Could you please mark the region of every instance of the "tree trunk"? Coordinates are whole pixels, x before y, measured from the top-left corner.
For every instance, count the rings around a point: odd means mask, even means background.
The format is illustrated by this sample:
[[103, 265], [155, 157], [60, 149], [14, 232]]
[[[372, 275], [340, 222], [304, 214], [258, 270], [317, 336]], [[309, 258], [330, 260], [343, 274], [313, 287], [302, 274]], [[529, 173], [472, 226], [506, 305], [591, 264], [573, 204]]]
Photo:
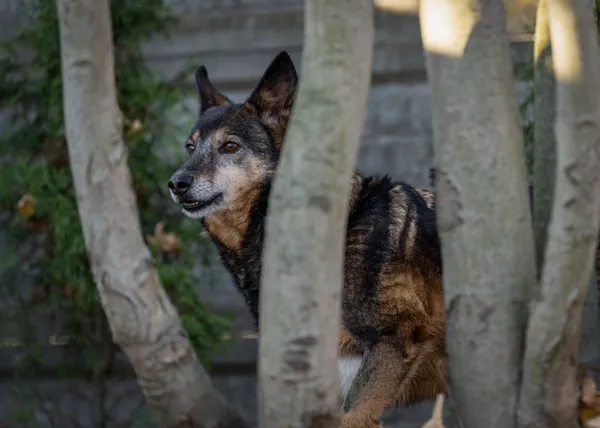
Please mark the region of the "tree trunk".
[[330, 0], [307, 0], [305, 8], [305, 40], [301, 81], [270, 200], [263, 257], [260, 322], [260, 428], [338, 427], [340, 405], [337, 363], [340, 314], [340, 294], [343, 276], [343, 260], [350, 184], [364, 121], [370, 81], [374, 33], [373, 22], [373, 2], [368, 0], [347, 0], [342, 7]]
[[[547, 0], [540, 0], [537, 11], [534, 47], [534, 175], [534, 227], [536, 239], [536, 256], [539, 276], [541, 274], [554, 193], [554, 184], [556, 172], [556, 140], [554, 134], [556, 99], [555, 81], [552, 64], [549, 21]], [[600, 348], [599, 344], [600, 332], [600, 320], [598, 314], [598, 297], [596, 271], [592, 269], [587, 292], [584, 303], [582, 319], [581, 364], [586, 365], [598, 365], [600, 361]], [[539, 299], [539, 284], [533, 292], [533, 301]]]
[[520, 427], [577, 427], [577, 411], [579, 388], [576, 375], [579, 361], [582, 309], [594, 261], [600, 213], [600, 88], [600, 49], [590, 0], [548, 0], [554, 69], [557, 81], [557, 112], [556, 116], [557, 166], [555, 193], [541, 278], [541, 297], [532, 312], [527, 332], [526, 349], [523, 365], [523, 380], [520, 398]]
[[241, 427], [245, 426], [220, 394], [213, 389], [209, 378], [199, 362], [175, 309], [162, 287], [151, 256], [142, 238], [137, 208], [121, 132], [121, 121], [116, 96], [112, 39], [108, 0], [56, 0], [59, 13], [65, 124], [72, 173], [74, 181], [79, 213], [92, 270], [114, 340], [130, 359], [147, 402], [155, 410], [162, 427]]
[[[554, 183], [556, 171], [556, 143], [554, 135], [555, 104], [555, 81], [553, 73], [547, 0], [540, 0], [537, 11], [534, 46], [534, 166], [533, 170], [534, 204], [533, 212], [538, 276], [541, 272], [547, 237], [547, 230], [552, 210], [552, 203], [554, 195]], [[532, 294], [534, 299], [538, 297], [539, 289], [537, 284]]]
[[588, 287], [583, 306], [582, 313], [582, 326], [580, 352], [580, 365], [589, 367], [591, 366], [598, 367], [600, 364], [600, 324], [597, 279], [596, 270], [592, 269], [591, 277], [588, 282]]
[[432, 100], [438, 217], [444, 267], [445, 296], [447, 320], [446, 331], [447, 364], [451, 392], [457, 413], [465, 428], [512, 428], [516, 426], [516, 408], [528, 302], [531, 288], [535, 282], [535, 251], [521, 128], [519, 124], [517, 104], [503, 2], [484, 0], [422, 0], [420, 8], [421, 27], [426, 53], [427, 72], [432, 91]]

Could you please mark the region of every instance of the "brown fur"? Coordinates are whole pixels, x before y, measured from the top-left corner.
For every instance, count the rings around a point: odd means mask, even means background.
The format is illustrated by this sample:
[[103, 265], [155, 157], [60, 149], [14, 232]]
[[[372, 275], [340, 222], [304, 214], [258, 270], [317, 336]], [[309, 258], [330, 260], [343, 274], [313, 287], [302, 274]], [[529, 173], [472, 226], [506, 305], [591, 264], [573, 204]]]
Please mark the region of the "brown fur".
[[[365, 355], [360, 372], [344, 402], [344, 408], [347, 412], [342, 421], [342, 428], [379, 426], [377, 421], [384, 409], [395, 404], [403, 405], [434, 397], [445, 390], [444, 345], [444, 308], [441, 266], [421, 243], [423, 232], [420, 228], [421, 216], [413, 205], [416, 197], [429, 209], [435, 208], [435, 199], [433, 194], [425, 190], [412, 189], [399, 185], [391, 185], [387, 193], [389, 200], [387, 236], [383, 246], [389, 251], [388, 258], [380, 261], [376, 254], [372, 261], [382, 263], [372, 285], [376, 293], [373, 302], [365, 298], [365, 284], [359, 280], [369, 260], [365, 255], [373, 244], [367, 238], [378, 222], [366, 222], [367, 229], [348, 230], [346, 250], [346, 277], [344, 290], [342, 323], [351, 329], [356, 319], [362, 319], [361, 324], [370, 324], [390, 333], [379, 335], [375, 341], [362, 348]], [[358, 194], [366, 186], [375, 185], [376, 179], [356, 177], [351, 195], [351, 213], [354, 206], [360, 206], [363, 202]], [[356, 349], [342, 346], [340, 350], [342, 355], [354, 353]], [[360, 332], [356, 338], [358, 343], [365, 342]], [[436, 242], [428, 245], [440, 245]]]
[[286, 106], [283, 102], [279, 101], [282, 97], [287, 97], [286, 90], [283, 83], [276, 83], [274, 90], [262, 90], [257, 93], [253, 94], [245, 105], [245, 107], [255, 114], [260, 114], [261, 120], [263, 124], [270, 132], [274, 140], [275, 145], [278, 149], [282, 146], [290, 115], [291, 106]]
[[224, 169], [219, 172], [219, 179], [227, 185], [231, 193], [228, 209], [219, 211], [205, 217], [208, 232], [217, 240], [226, 247], [235, 252], [239, 251], [241, 247], [243, 239], [247, 231], [252, 208], [260, 193], [260, 189], [255, 183], [261, 169], [261, 162], [256, 159], [252, 159], [250, 168], [246, 170], [234, 167]]
[[[441, 256], [435, 222], [435, 198], [433, 194], [386, 178], [364, 177], [357, 173], [353, 176], [350, 194], [344, 263], [344, 286], [342, 296], [342, 312], [339, 343], [341, 356], [357, 355], [362, 357], [362, 364], [343, 402], [342, 428], [379, 426], [378, 419], [386, 408], [393, 405], [405, 405], [436, 396], [445, 390], [444, 345], [444, 311]], [[239, 290], [245, 299], [258, 327], [259, 293], [264, 227], [270, 187], [290, 116], [297, 82], [295, 70], [287, 54], [280, 54], [270, 65], [256, 88], [244, 103], [235, 105], [213, 87], [204, 68], [200, 67], [196, 75], [201, 104], [199, 120], [189, 137], [195, 146], [189, 151], [189, 157], [173, 176], [170, 185], [177, 202], [194, 204], [198, 201], [207, 201], [200, 214]], [[241, 145], [239, 151], [227, 153], [222, 149], [229, 140]], [[211, 210], [209, 202], [216, 198], [222, 203]], [[187, 214], [198, 218], [198, 211]]]
[[199, 131], [197, 131], [197, 130], [193, 132], [189, 139], [192, 144], [197, 144], [199, 140], [200, 136]]
[[350, 332], [340, 325], [340, 337], [339, 346], [341, 355], [345, 355], [362, 354], [362, 349], [360, 345], [356, 341]]

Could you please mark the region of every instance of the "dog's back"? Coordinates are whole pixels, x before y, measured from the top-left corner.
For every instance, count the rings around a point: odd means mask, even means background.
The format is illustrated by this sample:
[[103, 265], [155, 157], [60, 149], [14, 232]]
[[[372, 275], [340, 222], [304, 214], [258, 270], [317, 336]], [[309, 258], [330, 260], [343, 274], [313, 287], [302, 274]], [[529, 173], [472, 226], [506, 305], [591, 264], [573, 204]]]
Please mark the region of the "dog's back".
[[409, 404], [432, 397], [445, 390], [444, 359], [444, 310], [441, 257], [435, 217], [435, 196], [430, 192], [414, 188], [404, 183], [393, 183], [387, 178], [365, 178], [355, 175], [351, 193], [345, 256], [345, 278], [342, 296], [342, 313], [341, 364], [347, 367], [350, 361], [356, 362], [359, 356], [362, 363], [360, 369], [354, 364], [354, 373], [348, 373], [349, 369], [339, 369], [347, 376], [343, 385], [345, 415], [342, 427], [362, 427], [377, 426], [376, 421], [384, 409], [394, 404]]
[[[434, 396], [445, 389], [444, 363], [444, 314], [441, 259], [435, 219], [435, 200], [431, 193], [400, 183], [393, 183], [387, 178], [366, 178], [355, 173], [349, 201], [340, 340], [344, 399], [343, 428], [377, 426], [377, 420], [386, 407], [395, 404], [407, 404]], [[258, 327], [262, 245], [269, 191], [276, 169], [296, 90], [297, 78], [294, 66], [287, 53], [280, 53], [269, 66], [255, 90], [244, 103], [235, 104], [213, 86], [204, 67], [197, 69], [196, 78], [201, 105], [199, 118], [185, 143], [188, 158], [173, 175], [169, 183], [173, 200], [180, 204], [185, 214], [203, 221], [236, 285], [244, 297]]]

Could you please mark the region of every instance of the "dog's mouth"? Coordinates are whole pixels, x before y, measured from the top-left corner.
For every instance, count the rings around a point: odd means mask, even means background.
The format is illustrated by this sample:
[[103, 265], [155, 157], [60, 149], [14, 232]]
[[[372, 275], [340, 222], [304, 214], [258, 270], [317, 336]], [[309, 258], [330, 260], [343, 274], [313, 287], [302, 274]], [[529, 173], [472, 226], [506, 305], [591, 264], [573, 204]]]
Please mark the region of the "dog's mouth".
[[210, 206], [215, 205], [221, 202], [223, 198], [223, 193], [217, 193], [212, 197], [206, 200], [201, 201], [195, 200], [191, 201], [185, 200], [180, 201], [180, 204], [186, 211], [191, 212], [199, 211], [205, 209]]

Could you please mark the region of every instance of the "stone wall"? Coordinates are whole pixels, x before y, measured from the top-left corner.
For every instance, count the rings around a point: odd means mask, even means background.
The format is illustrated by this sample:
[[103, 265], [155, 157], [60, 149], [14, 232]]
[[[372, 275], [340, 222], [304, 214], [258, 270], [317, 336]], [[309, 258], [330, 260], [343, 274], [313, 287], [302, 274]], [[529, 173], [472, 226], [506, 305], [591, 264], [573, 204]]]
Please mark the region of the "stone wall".
[[[144, 48], [145, 58], [152, 69], [167, 76], [173, 76], [185, 67], [205, 64], [215, 85], [234, 100], [242, 100], [252, 89], [273, 57], [282, 49], [289, 51], [301, 75], [301, 56], [303, 40], [303, 21], [302, 0], [170, 0], [182, 20], [168, 39], [158, 38], [148, 41]], [[365, 174], [387, 174], [416, 186], [428, 187], [428, 169], [432, 163], [432, 135], [430, 102], [417, 16], [376, 9], [376, 32], [372, 84], [368, 107], [367, 121], [357, 162], [358, 169]], [[245, 336], [236, 339], [233, 347], [219, 355], [213, 374], [215, 384], [253, 424], [256, 420], [256, 379], [255, 375], [256, 341]], [[199, 293], [217, 309], [237, 312], [236, 332], [251, 329], [249, 315], [220, 265], [215, 260], [214, 270], [219, 282], [213, 287], [204, 282], [199, 285]], [[0, 349], [0, 425], [15, 426], [14, 421], [4, 421], [8, 410], [11, 375], [19, 355], [18, 349]], [[7, 38], [26, 17], [26, 0], [0, 0], [0, 37]], [[67, 383], [54, 373], [51, 362], [60, 357], [60, 346], [47, 346], [47, 365], [38, 378], [30, 379], [58, 392]], [[397, 421], [389, 427], [416, 428], [425, 420], [430, 403], [399, 411], [391, 420]], [[73, 398], [65, 397], [63, 405], [82, 427], [92, 427], [90, 408], [84, 407], [75, 412], [67, 409], [76, 405]], [[128, 373], [120, 388], [130, 388], [131, 392], [121, 399], [121, 407], [131, 409], [140, 398], [135, 381]], [[511, 48], [517, 70], [531, 56], [531, 47], [528, 42], [514, 42]], [[192, 123], [191, 117], [174, 114], [172, 119], [181, 124], [181, 140], [164, 143], [179, 148]], [[195, 111], [196, 102], [193, 74], [189, 73], [185, 88], [188, 96], [184, 104]], [[51, 426], [41, 411], [38, 417], [44, 427]], [[520, 98], [524, 93], [525, 85], [519, 82], [517, 88]], [[65, 420], [58, 424], [66, 428], [77, 426]], [[89, 386], [81, 382], [83, 394], [89, 393]]]

